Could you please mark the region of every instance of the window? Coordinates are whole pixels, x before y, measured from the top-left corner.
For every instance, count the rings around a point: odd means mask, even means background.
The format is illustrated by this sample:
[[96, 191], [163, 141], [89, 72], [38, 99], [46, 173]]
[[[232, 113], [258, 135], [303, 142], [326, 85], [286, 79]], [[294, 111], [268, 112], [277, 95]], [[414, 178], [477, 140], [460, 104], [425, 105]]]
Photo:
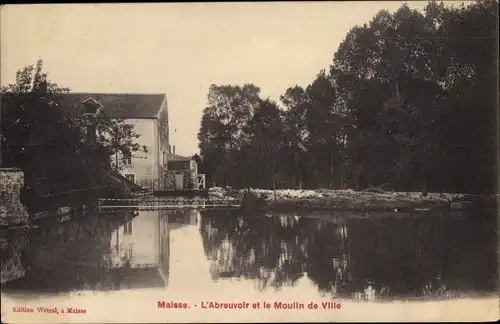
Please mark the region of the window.
[[124, 224], [124, 235], [131, 235], [132, 233], [132, 221], [129, 221]]
[[125, 174], [125, 178], [129, 181], [133, 183], [135, 183], [135, 174]]
[[132, 156], [130, 152], [122, 152], [122, 160], [123, 164], [127, 165], [131, 165], [131, 160]]
[[101, 104], [94, 99], [90, 97], [81, 103], [84, 108], [84, 116], [95, 116], [99, 109], [102, 107]]
[[97, 106], [88, 104], [89, 105], [85, 105], [85, 113], [83, 114], [87, 115], [91, 115], [91, 116], [96, 114], [98, 106], [97, 108]]

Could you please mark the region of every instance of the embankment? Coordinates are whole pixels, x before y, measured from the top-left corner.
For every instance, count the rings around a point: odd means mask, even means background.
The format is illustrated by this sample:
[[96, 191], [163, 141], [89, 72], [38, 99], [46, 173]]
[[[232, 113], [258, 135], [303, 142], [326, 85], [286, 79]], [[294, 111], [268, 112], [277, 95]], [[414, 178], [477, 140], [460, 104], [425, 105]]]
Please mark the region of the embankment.
[[440, 193], [429, 193], [426, 197], [418, 192], [396, 192], [340, 190], [328, 190], [324, 189], [314, 190], [295, 190], [291, 189], [274, 191], [270, 190], [254, 189], [236, 190], [228, 188], [210, 188], [210, 195], [221, 199], [236, 200], [240, 201], [253, 209], [259, 209], [276, 212], [291, 212], [301, 210], [328, 210], [362, 212], [421, 212], [448, 209], [455, 210], [465, 210], [476, 204], [482, 204], [491, 209], [498, 206], [498, 196], [474, 196], [462, 194]]

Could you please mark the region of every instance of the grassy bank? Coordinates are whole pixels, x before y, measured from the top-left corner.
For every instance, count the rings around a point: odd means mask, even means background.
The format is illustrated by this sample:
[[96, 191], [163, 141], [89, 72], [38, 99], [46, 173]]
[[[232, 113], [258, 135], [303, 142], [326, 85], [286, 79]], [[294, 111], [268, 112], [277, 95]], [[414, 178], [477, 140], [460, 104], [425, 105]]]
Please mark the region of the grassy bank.
[[[471, 202], [471, 197], [463, 194], [439, 193], [429, 193], [426, 197], [418, 192], [390, 192], [374, 189], [362, 191], [346, 190], [330, 190], [326, 189], [310, 190], [299, 190], [293, 189], [277, 190], [245, 189], [219, 188], [210, 188], [210, 195], [223, 199], [246, 201], [248, 205], [259, 208], [282, 212], [298, 210], [340, 210], [365, 211], [380, 211], [403, 212], [445, 208], [449, 208], [452, 202]], [[459, 203], [454, 205], [458, 210], [468, 205]]]

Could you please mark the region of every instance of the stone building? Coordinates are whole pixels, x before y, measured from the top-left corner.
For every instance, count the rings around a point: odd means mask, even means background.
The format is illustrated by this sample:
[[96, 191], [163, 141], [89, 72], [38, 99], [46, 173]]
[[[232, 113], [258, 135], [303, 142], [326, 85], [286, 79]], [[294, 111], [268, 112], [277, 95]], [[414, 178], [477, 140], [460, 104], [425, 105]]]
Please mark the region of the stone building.
[[196, 161], [193, 158], [181, 156], [173, 153], [168, 152], [166, 155], [167, 165], [167, 169], [165, 177], [165, 185], [166, 189], [175, 189], [179, 190], [188, 189], [198, 189], [198, 169]]

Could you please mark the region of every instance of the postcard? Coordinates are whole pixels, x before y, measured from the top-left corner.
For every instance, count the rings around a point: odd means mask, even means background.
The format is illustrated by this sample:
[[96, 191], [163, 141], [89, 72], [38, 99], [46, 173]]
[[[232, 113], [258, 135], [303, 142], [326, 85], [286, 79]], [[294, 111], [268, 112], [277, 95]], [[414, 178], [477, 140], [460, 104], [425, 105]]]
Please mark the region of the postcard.
[[5, 5], [0, 8], [1, 80], [0, 139], [0, 199], [1, 321], [7, 323], [381, 322], [492, 321], [499, 320], [498, 223], [499, 206], [498, 5], [496, 1], [369, 1], [62, 4]]

